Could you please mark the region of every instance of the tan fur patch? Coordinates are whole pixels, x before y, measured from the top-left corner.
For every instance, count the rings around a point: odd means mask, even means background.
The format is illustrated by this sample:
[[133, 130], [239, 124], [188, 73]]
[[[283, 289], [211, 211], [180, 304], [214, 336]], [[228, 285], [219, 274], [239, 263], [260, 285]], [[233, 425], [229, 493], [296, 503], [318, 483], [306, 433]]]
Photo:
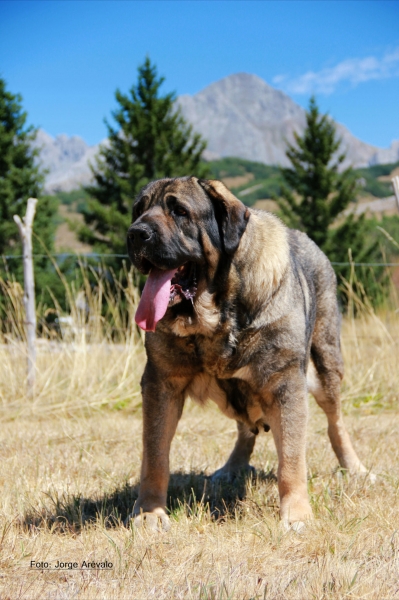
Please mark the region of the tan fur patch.
[[220, 321], [220, 313], [213, 301], [213, 295], [206, 291], [197, 294], [194, 305], [195, 317], [185, 316], [178, 316], [171, 324], [171, 328], [173, 332], [180, 337], [186, 337], [190, 335], [198, 334], [208, 336], [213, 334]]
[[170, 327], [174, 334], [180, 337], [187, 337], [193, 333], [192, 328], [193, 330], [193, 322], [191, 317], [179, 316], [171, 323]]
[[322, 391], [321, 383], [316, 370], [314, 364], [312, 360], [310, 360], [309, 363], [306, 375], [307, 386], [310, 393], [315, 396], [320, 394]]
[[[269, 213], [251, 210], [251, 215], [245, 232], [243, 236], [236, 255], [236, 265], [245, 272], [246, 288], [247, 294], [262, 304], [267, 301], [280, 284], [289, 264], [289, 248], [286, 228], [278, 218]], [[254, 264], [257, 268], [251, 268]]]
[[252, 379], [252, 375], [251, 371], [250, 366], [246, 365], [247, 366], [242, 367], [236, 371], [232, 374], [232, 377], [244, 380], [245, 381], [250, 382]]
[[194, 304], [194, 309], [200, 325], [201, 331], [204, 335], [213, 333], [219, 323], [220, 317], [219, 309], [215, 306], [212, 293], [211, 295], [208, 291], [204, 291], [196, 300]]
[[193, 400], [203, 404], [210, 400], [216, 403], [220, 410], [228, 417], [234, 419], [236, 418], [235, 411], [228, 402], [226, 395], [222, 389], [218, 385], [215, 378], [206, 373], [201, 373], [195, 377], [186, 390], [186, 394]]
[[261, 428], [263, 424], [264, 414], [260, 405], [259, 404], [255, 404], [255, 405], [247, 407], [248, 416], [250, 421], [255, 424], [259, 427]]

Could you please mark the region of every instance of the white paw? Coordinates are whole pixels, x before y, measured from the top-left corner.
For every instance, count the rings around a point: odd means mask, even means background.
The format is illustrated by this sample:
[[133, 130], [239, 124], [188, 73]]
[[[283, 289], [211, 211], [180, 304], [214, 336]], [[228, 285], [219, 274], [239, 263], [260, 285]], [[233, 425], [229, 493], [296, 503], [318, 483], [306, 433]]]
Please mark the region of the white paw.
[[304, 521], [296, 521], [291, 524], [291, 530], [299, 534], [304, 532], [306, 528], [306, 525]]
[[361, 463], [357, 467], [349, 470], [341, 468], [337, 471], [337, 475], [338, 479], [343, 479], [346, 474], [350, 475], [351, 477], [366, 478], [371, 484], [375, 484], [377, 480], [377, 476], [373, 473], [369, 471]]
[[287, 520], [285, 518], [282, 522], [284, 528], [286, 532], [290, 531], [294, 531], [295, 533], [300, 534], [304, 533], [306, 528], [306, 525], [304, 521], [295, 521], [291, 523]]
[[133, 514], [128, 517], [125, 522], [125, 526], [129, 526], [131, 521], [133, 520], [134, 527], [139, 528], [145, 528], [152, 531], [165, 532], [169, 531], [171, 526], [169, 517], [164, 513], [144, 512], [139, 513], [141, 514]]

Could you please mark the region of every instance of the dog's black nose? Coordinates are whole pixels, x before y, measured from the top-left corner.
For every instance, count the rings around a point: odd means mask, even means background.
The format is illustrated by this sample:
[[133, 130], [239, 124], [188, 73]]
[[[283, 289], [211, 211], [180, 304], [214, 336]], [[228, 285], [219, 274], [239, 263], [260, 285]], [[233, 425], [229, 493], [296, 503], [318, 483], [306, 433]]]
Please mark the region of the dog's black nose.
[[150, 240], [153, 234], [153, 232], [150, 227], [143, 224], [141, 224], [136, 226], [132, 225], [128, 231], [128, 237], [133, 244], [139, 244], [144, 243]]

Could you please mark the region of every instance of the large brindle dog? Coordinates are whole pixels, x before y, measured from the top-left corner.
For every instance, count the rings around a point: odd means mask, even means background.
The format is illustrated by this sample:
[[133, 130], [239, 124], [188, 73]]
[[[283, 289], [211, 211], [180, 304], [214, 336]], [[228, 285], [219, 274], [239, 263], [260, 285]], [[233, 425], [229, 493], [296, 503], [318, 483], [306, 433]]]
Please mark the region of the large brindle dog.
[[149, 526], [169, 528], [165, 508], [169, 475], [170, 446], [187, 396], [203, 404], [209, 399], [214, 400], [224, 414], [237, 421], [238, 438], [228, 461], [215, 475], [232, 477], [241, 470], [249, 468], [249, 461], [259, 429], [272, 430], [278, 456], [278, 480], [281, 519], [288, 525], [312, 517], [307, 493], [305, 447], [307, 418], [307, 391], [311, 392], [327, 416], [329, 437], [341, 466], [353, 473], [366, 473], [354, 450], [343, 422], [340, 406], [340, 385], [344, 370], [340, 349], [340, 317], [337, 306], [335, 274], [327, 258], [305, 234], [287, 228], [271, 213], [246, 208], [221, 182], [184, 177], [154, 181], [143, 188], [134, 203], [132, 224], [128, 231], [128, 249], [131, 260], [141, 273], [149, 274], [136, 315], [136, 323], [146, 331], [147, 362], [142, 381], [143, 405], [143, 456], [140, 490], [134, 511], [136, 526], [146, 521]]

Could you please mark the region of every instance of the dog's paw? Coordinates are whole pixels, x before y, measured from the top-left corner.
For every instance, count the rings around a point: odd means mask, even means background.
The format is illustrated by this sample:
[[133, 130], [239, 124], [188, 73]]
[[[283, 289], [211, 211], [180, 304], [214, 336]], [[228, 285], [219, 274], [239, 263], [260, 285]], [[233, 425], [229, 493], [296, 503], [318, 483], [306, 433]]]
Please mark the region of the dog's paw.
[[287, 531], [293, 531], [297, 533], [303, 533], [306, 529], [306, 523], [313, 519], [312, 510], [307, 497], [296, 495], [292, 495], [281, 498], [280, 515], [283, 527]]
[[337, 478], [342, 479], [346, 473], [351, 477], [360, 478], [364, 481], [365, 480], [369, 483], [373, 485], [377, 482], [377, 475], [371, 472], [359, 462], [359, 465], [355, 468], [348, 470], [340, 468], [337, 473]]
[[[297, 521], [291, 522], [290, 523], [288, 519], [283, 519], [282, 522], [283, 527], [286, 532], [292, 531], [298, 534], [302, 534], [305, 533], [306, 529], [306, 522], [304, 521]], [[309, 519], [306, 520], [309, 521]]]
[[254, 467], [248, 464], [238, 467], [234, 467], [226, 465], [216, 471], [210, 476], [210, 480], [214, 483], [224, 481], [231, 482], [241, 477], [246, 477], [244, 478], [253, 477], [256, 475], [256, 471]]
[[368, 479], [371, 484], [375, 484], [377, 481], [377, 475], [371, 472], [369, 472], [368, 475]]
[[151, 531], [161, 532], [165, 532], [169, 531], [171, 525], [169, 517], [163, 512], [143, 512], [129, 515], [125, 522], [125, 526], [130, 526], [131, 522], [135, 528], [144, 528]]

